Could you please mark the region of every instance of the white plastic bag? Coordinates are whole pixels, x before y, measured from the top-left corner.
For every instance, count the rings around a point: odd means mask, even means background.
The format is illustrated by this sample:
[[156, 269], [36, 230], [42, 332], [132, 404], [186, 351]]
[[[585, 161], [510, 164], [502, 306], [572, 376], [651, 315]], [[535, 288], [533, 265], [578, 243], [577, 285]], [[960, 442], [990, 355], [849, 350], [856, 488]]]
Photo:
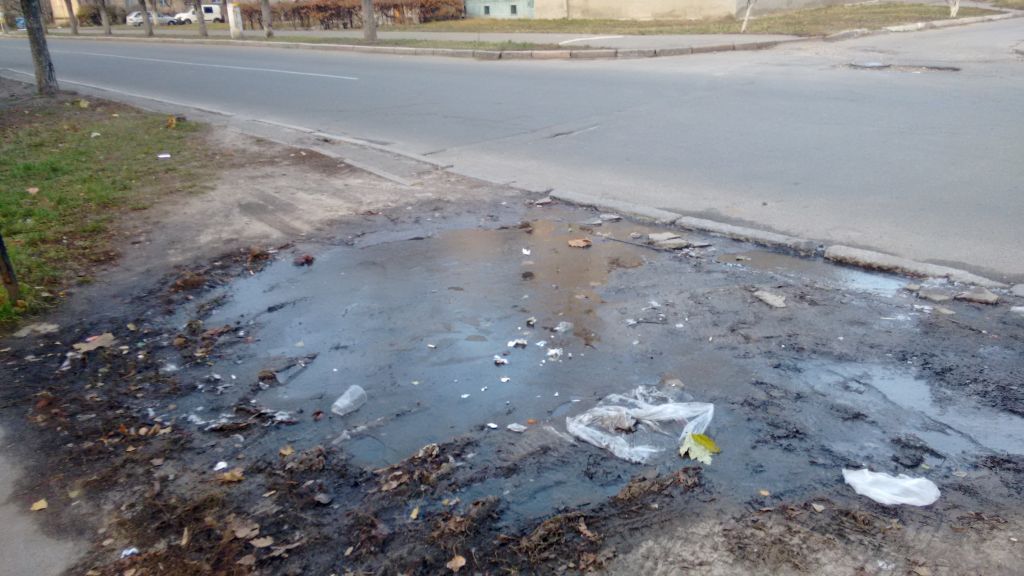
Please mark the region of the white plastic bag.
[[[687, 434], [705, 432], [712, 419], [715, 407], [710, 403], [688, 402], [675, 402], [657, 389], [640, 386], [628, 395], [613, 394], [604, 398], [593, 408], [579, 415], [566, 418], [566, 427], [569, 434], [595, 446], [606, 449], [619, 458], [636, 463], [644, 463], [653, 455], [668, 449], [675, 449]], [[678, 438], [666, 432], [661, 426], [673, 423], [685, 424]]]
[[904, 504], [915, 506], [926, 506], [935, 502], [940, 497], [940, 491], [932, 481], [924, 478], [915, 478], [902, 474], [897, 477], [883, 473], [877, 473], [866, 469], [858, 470], [842, 469], [844, 481], [853, 488], [856, 493], [867, 497], [883, 505], [891, 505]]
[[366, 392], [359, 385], [352, 385], [332, 405], [331, 410], [335, 415], [343, 416], [357, 410], [365, 404], [367, 400]]

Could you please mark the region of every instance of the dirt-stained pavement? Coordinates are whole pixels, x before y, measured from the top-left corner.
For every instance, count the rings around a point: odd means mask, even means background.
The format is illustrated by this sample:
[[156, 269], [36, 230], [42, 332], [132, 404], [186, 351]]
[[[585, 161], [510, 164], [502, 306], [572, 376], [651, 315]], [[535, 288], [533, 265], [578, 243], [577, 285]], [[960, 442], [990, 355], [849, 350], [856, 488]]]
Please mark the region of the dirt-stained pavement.
[[[1012, 309], [1024, 301], [1002, 290], [994, 306], [952, 299], [963, 287], [859, 271], [719, 238], [685, 234], [670, 248], [649, 245], [650, 236], [667, 230], [437, 172], [418, 174], [414, 185], [392, 183], [312, 151], [289, 148], [223, 131], [216, 134], [229, 165], [209, 193], [159, 205], [125, 224], [123, 259], [46, 320], [60, 330], [0, 341], [2, 456], [24, 473], [0, 476], [0, 489], [11, 492], [0, 512], [16, 549], [53, 556], [34, 570], [96, 575], [229, 574], [917, 574], [1015, 574], [1022, 560], [1020, 502], [1024, 466], [1024, 316]], [[609, 394], [630, 392], [644, 385], [676, 400], [714, 403], [709, 433], [723, 450], [707, 466], [677, 455], [675, 435], [662, 437], [667, 449], [644, 464], [629, 463], [567, 434], [566, 419], [588, 410]], [[855, 493], [843, 483], [843, 467], [931, 478], [942, 495], [928, 507], [885, 507]], [[343, 417], [331, 413], [331, 404], [353, 384], [365, 388], [367, 403]], [[38, 534], [6, 521], [12, 510], [38, 523]], [[754, 294], [786, 297], [780, 309]], [[33, 503], [46, 498], [46, 510], [28, 513]]]
[[[1012, 295], [995, 305], [922, 300], [903, 288], [910, 280], [831, 266], [717, 238], [685, 237], [700, 247], [659, 251], [643, 244], [652, 227], [628, 221], [595, 223], [595, 211], [509, 198], [502, 201], [433, 199], [343, 218], [322, 232], [269, 252], [255, 249], [189, 265], [110, 297], [102, 315], [56, 316], [61, 333], [4, 342], [3, 417], [19, 440], [13, 454], [32, 465], [13, 499], [26, 507], [37, 498], [48, 498], [45, 527], [93, 545], [71, 573], [449, 574], [463, 559], [468, 573], [765, 574], [1011, 574], [1020, 566], [1019, 501], [1024, 448], [1023, 318], [1010, 311]], [[627, 463], [565, 434], [565, 418], [589, 409], [602, 397], [643, 385], [716, 406], [709, 433], [723, 449], [707, 467], [667, 451], [646, 466]], [[842, 467], [864, 468], [931, 478], [943, 494], [927, 508], [883, 507], [853, 493], [842, 481]], [[332, 401], [354, 383], [366, 389], [368, 403], [342, 418], [329, 412]], [[72, 344], [109, 331], [117, 343], [69, 357]], [[752, 295], [758, 289], [786, 296], [786, 308], [773, 308]], [[569, 239], [592, 239], [590, 248], [572, 248]], [[307, 254], [316, 258], [309, 267], [292, 261]], [[505, 429], [512, 422], [528, 427], [522, 434]]]

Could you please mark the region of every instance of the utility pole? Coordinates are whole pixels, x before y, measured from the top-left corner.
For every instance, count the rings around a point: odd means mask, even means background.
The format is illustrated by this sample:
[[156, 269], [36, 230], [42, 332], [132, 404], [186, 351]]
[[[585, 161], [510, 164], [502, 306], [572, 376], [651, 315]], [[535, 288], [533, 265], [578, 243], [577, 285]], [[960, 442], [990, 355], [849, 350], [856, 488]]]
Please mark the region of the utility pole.
[[8, 301], [12, 307], [16, 306], [20, 298], [19, 286], [5, 244], [4, 245], [2, 234], [0, 234], [0, 276], [8, 296]]
[[377, 41], [377, 35], [375, 15], [372, 0], [362, 0], [363, 31], [365, 40], [373, 42]]
[[42, 21], [42, 12], [40, 7], [39, 0], [19, 0], [25, 21], [30, 44], [30, 49], [34, 65], [38, 93], [47, 96], [54, 96], [58, 91], [58, 86], [52, 61], [48, 50], [44, 27]]

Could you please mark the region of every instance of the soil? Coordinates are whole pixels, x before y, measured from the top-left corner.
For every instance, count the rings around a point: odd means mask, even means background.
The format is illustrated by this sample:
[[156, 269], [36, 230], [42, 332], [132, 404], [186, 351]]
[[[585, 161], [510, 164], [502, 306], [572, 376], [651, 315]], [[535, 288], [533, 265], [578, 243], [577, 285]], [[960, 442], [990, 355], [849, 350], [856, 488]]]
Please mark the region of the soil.
[[[317, 154], [223, 133], [216, 136], [240, 158], [207, 194], [152, 209], [126, 225], [139, 243], [52, 318], [60, 332], [0, 342], [0, 419], [17, 444], [10, 456], [28, 468], [12, 498], [25, 508], [44, 496], [50, 505], [39, 518], [48, 533], [86, 542], [90, 549], [69, 572], [76, 574], [718, 574], [1013, 574], [1019, 571], [1024, 460], [1024, 319], [1009, 310], [1021, 301], [1003, 292], [997, 306], [950, 301], [948, 316], [903, 288], [908, 279], [844, 268], [712, 237], [685, 236], [700, 247], [655, 251], [643, 239], [657, 228], [627, 220], [596, 223], [597, 213], [452, 176], [428, 172], [412, 188], [390, 183]], [[629, 463], [567, 434], [565, 422], [609, 395], [640, 387], [654, 387], [677, 400], [714, 403], [710, 434], [723, 450], [707, 465], [678, 456], [676, 430], [663, 436], [666, 449], [643, 464]], [[941, 498], [929, 507], [883, 506], [854, 493], [841, 479], [844, 466], [927, 477], [940, 486]], [[342, 417], [330, 405], [353, 384], [366, 390], [367, 402]], [[108, 332], [118, 341], [87, 352], [71, 346]], [[752, 295], [758, 289], [785, 296], [786, 308], [772, 308]], [[589, 238], [587, 249], [568, 243]]]

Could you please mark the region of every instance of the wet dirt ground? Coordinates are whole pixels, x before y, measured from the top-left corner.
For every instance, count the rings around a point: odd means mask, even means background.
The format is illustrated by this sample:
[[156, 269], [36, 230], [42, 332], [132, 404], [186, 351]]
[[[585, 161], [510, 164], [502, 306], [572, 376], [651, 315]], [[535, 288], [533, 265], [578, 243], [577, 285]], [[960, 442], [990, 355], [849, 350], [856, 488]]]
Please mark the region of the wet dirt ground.
[[[95, 545], [73, 573], [120, 574], [420, 574], [461, 573], [772, 574], [1014, 574], [1021, 564], [1020, 501], [1024, 461], [1024, 318], [1009, 309], [1022, 303], [1005, 294], [997, 305], [927, 301], [904, 289], [911, 279], [864, 272], [712, 237], [682, 235], [698, 247], [664, 251], [645, 244], [646, 234], [662, 230], [626, 220], [601, 222], [593, 210], [518, 201], [456, 204], [432, 201], [346, 219], [327, 234], [275, 251], [238, 254], [154, 280], [152, 288], [118, 296], [119, 313], [101, 319], [61, 318], [62, 333], [5, 342], [3, 411], [25, 437], [24, 451], [50, 450], [53, 458], [22, 482], [22, 499], [49, 497], [53, 531], [71, 531]], [[603, 396], [651, 386], [680, 401], [713, 402], [716, 411], [708, 431], [722, 449], [709, 466], [683, 458], [671, 447], [640, 466], [566, 434], [566, 419], [594, 407]], [[842, 480], [843, 467], [922, 476], [935, 481], [943, 495], [929, 508], [884, 507], [854, 493]], [[366, 390], [366, 404], [342, 417], [331, 413], [331, 404], [353, 384]], [[108, 331], [118, 340], [113, 346], [68, 357], [71, 344]], [[753, 295], [758, 289], [785, 296], [786, 308], [773, 308]], [[569, 240], [591, 239], [590, 248], [570, 247]], [[293, 259], [314, 256], [308, 267]]]

